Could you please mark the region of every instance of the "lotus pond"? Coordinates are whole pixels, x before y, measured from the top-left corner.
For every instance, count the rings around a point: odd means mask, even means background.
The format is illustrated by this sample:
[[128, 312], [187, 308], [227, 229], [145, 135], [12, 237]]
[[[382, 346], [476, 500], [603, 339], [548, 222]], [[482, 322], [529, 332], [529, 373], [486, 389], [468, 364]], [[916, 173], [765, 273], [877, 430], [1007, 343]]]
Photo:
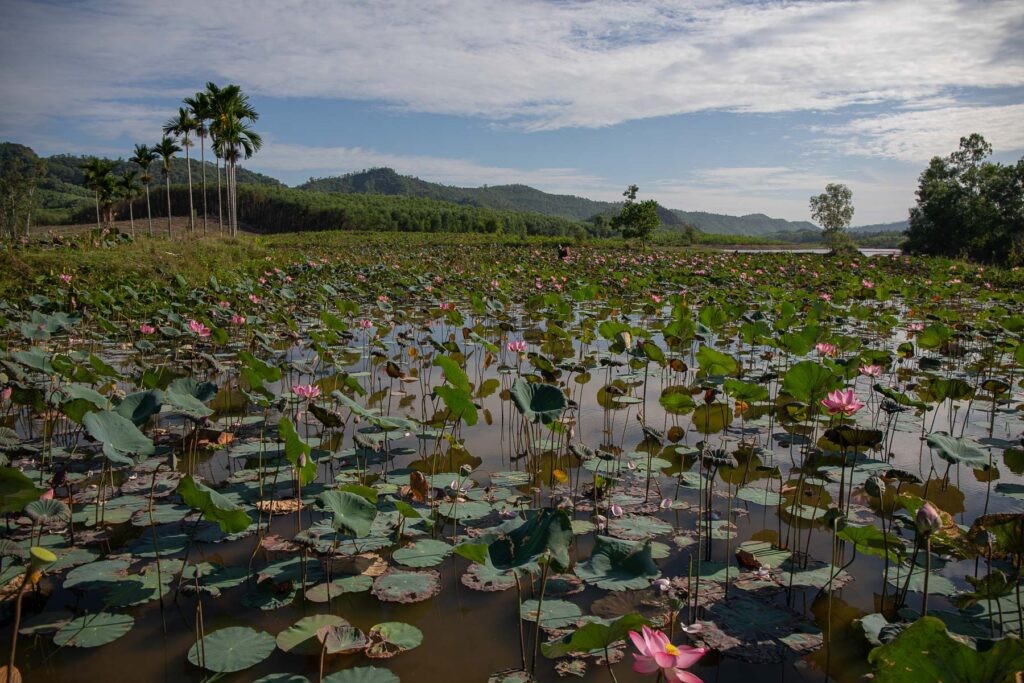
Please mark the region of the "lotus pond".
[[[889, 681], [1001, 681], [1023, 668], [1021, 578], [1024, 543], [1024, 275], [962, 263], [887, 255], [846, 259], [815, 254], [640, 251], [605, 245], [576, 247], [564, 262], [550, 245], [418, 236], [313, 237], [298, 242], [304, 257], [272, 256], [201, 279], [166, 271], [115, 278], [99, 267], [54, 269], [0, 304], [0, 505], [6, 516], [0, 544], [5, 630], [18, 673], [24, 680], [432, 681], [669, 680], [859, 680], [867, 674]], [[123, 246], [111, 244], [103, 256], [115, 263]]]

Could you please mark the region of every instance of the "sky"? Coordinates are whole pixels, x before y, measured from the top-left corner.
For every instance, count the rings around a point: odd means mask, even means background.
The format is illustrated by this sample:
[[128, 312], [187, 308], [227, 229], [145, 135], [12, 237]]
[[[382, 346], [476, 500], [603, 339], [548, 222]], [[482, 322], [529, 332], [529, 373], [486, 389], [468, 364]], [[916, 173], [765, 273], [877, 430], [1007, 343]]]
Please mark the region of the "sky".
[[904, 220], [920, 175], [931, 157], [952, 153], [961, 137], [978, 131], [995, 147], [995, 161], [1012, 162], [1024, 156], [1024, 1], [918, 0], [836, 2], [487, 0], [249, 0], [245, 2], [88, 0], [3, 0], [0, 4], [0, 139], [28, 144], [41, 154], [68, 153], [129, 157], [134, 143], [154, 143], [181, 100], [210, 82], [240, 84], [261, 114], [255, 127], [265, 138], [264, 148], [244, 165], [291, 183], [379, 166], [449, 185], [524, 183], [548, 191], [617, 201], [629, 183], [670, 208], [732, 214], [763, 213], [792, 220], [808, 220], [808, 198], [835, 181], [852, 188], [856, 225]]

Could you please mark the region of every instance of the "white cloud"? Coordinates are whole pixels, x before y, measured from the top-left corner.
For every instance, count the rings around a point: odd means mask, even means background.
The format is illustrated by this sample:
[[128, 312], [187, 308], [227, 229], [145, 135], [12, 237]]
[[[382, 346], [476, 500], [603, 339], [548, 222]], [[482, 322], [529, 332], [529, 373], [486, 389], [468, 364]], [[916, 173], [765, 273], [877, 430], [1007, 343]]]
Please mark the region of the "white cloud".
[[244, 5], [188, 0], [172, 3], [144, 3], [116, 0], [61, 4], [8, 0], [0, 36], [0, 88], [8, 95], [0, 108], [1, 117], [47, 116], [86, 101], [120, 99], [167, 90], [162, 84], [219, 79], [234, 79], [254, 92], [271, 95], [379, 100], [414, 111], [477, 116], [534, 129], [610, 125], [633, 119], [709, 110], [764, 112], [833, 109], [855, 103], [909, 101], [946, 96], [957, 88], [997, 88], [1024, 84], [1024, 55], [1015, 45], [1024, 15], [1024, 6], [1015, 0], [979, 4], [949, 0], [915, 3], [875, 0], [820, 3], [618, 2], [569, 2], [452, 0], [438, 4], [396, 0], [359, 3], [330, 0], [256, 1]]
[[915, 111], [906, 111], [853, 120], [843, 125], [823, 129], [842, 152], [851, 155], [887, 157], [916, 164], [925, 163], [933, 156], [945, 156], [958, 148], [960, 137], [976, 132], [981, 133], [997, 152], [1011, 151], [1024, 149], [1024, 104], [1000, 106], [951, 106]]

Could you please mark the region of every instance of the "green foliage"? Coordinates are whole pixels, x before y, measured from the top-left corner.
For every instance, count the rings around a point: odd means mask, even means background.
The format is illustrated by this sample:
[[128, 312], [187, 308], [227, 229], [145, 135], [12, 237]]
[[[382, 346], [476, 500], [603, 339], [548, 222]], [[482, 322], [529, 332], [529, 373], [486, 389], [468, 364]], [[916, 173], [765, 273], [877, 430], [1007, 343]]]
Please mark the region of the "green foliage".
[[216, 491], [195, 480], [190, 476], [184, 476], [178, 485], [176, 491], [187, 505], [201, 511], [206, 519], [217, 522], [224, 533], [238, 533], [248, 528], [252, 521], [248, 513], [243, 508]]
[[905, 250], [911, 253], [967, 257], [985, 262], [1019, 265], [1024, 262], [1024, 157], [1015, 164], [1005, 165], [984, 161], [992, 152], [992, 148], [981, 135], [976, 133], [960, 139], [960, 148], [946, 157], [934, 157], [919, 178], [916, 206], [911, 209]]
[[637, 185], [632, 185], [622, 194], [627, 198], [618, 215], [611, 220], [612, 227], [620, 231], [625, 239], [638, 239], [642, 242], [646, 241], [652, 233], [661, 223], [658, 213], [658, 206], [656, 201], [652, 200], [636, 201], [638, 189]]
[[1015, 673], [1024, 668], [1024, 645], [1019, 638], [1011, 637], [1001, 639], [985, 652], [979, 652], [951, 638], [944, 623], [936, 617], [922, 617], [892, 641], [871, 651], [869, 660], [875, 667], [874, 680], [880, 683], [908, 683], [928, 680], [949, 683], [1001, 683], [1012, 679]]

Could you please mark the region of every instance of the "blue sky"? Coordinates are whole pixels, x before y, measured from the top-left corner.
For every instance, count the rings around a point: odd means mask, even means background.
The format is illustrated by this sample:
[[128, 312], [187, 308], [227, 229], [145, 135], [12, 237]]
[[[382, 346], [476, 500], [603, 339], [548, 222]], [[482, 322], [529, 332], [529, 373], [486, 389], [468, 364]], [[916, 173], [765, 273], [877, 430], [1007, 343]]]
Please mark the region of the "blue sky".
[[127, 156], [135, 142], [153, 142], [181, 99], [208, 81], [240, 83], [253, 97], [267, 145], [247, 165], [291, 183], [382, 165], [445, 184], [472, 185], [522, 182], [546, 190], [615, 201], [630, 182], [668, 207], [736, 214], [759, 212], [795, 220], [808, 219], [807, 200], [830, 182], [846, 182], [854, 192], [855, 225], [904, 219], [920, 173], [931, 156], [951, 153], [960, 136], [979, 131], [993, 144], [999, 161], [1016, 161], [1024, 149], [1024, 3], [995, 1], [731, 2], [724, 0], [617, 2], [448, 0], [441, 2], [298, 0], [247, 3], [5, 0], [0, 7], [0, 138], [29, 144], [41, 153], [69, 152]]

